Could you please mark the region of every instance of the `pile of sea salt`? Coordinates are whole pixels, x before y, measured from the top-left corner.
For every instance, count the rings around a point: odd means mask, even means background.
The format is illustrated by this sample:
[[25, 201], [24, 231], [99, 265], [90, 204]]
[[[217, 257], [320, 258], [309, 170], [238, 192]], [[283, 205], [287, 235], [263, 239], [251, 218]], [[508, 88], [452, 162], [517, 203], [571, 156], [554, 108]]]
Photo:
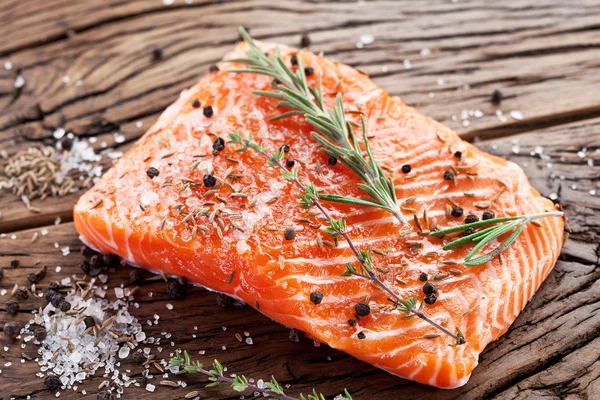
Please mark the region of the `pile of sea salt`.
[[[73, 307], [70, 313], [59, 313], [50, 303], [43, 309], [42, 314], [36, 317], [36, 321], [47, 329], [47, 337], [41, 344], [39, 351], [40, 356], [37, 360], [41, 372], [36, 374], [41, 378], [51, 374], [58, 376], [62, 385], [62, 390], [71, 389], [77, 391], [77, 385], [92, 375], [101, 374], [109, 382], [109, 386], [115, 389], [118, 397], [125, 388], [133, 384], [139, 386], [134, 379], [130, 378], [125, 371], [120, 371], [120, 359], [125, 359], [140, 342], [145, 342], [146, 336], [136, 318], [129, 313], [126, 298], [112, 302], [102, 298], [94, 297], [83, 299], [80, 291], [69, 295], [65, 298]], [[83, 319], [86, 315], [94, 317], [103, 328], [96, 336], [92, 330], [87, 331]], [[104, 294], [102, 289], [96, 288], [100, 295]], [[129, 295], [129, 301], [134, 298]]]

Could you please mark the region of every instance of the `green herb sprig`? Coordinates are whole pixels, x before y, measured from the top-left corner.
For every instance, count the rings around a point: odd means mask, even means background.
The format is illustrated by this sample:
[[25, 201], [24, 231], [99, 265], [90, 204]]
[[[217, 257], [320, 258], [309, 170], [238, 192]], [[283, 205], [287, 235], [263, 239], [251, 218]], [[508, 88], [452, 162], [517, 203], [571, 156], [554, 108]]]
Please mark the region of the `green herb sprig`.
[[[543, 213], [490, 219], [457, 226], [430, 233], [430, 236], [439, 237], [449, 234], [459, 232], [463, 232], [468, 229], [473, 229], [493, 225], [455, 240], [447, 244], [443, 247], [444, 251], [462, 247], [472, 243], [476, 243], [474, 247], [467, 255], [464, 260], [465, 266], [476, 266], [484, 264], [501, 254], [504, 251], [514, 242], [521, 233], [527, 223], [541, 218], [550, 217], [562, 217], [564, 212], [556, 211]], [[492, 250], [482, 255], [475, 257], [480, 250], [496, 239], [512, 230], [512, 232], [504, 241]]]
[[[222, 383], [226, 383], [230, 385], [233, 390], [240, 393], [249, 390], [262, 393], [267, 398], [275, 400], [325, 400], [325, 397], [314, 389], [312, 394], [301, 394], [300, 399], [286, 395], [283, 388], [273, 376], [270, 381], [264, 382], [264, 387], [260, 387], [251, 383], [244, 375], [237, 375], [231, 378], [224, 375], [225, 370], [221, 363], [215, 359], [210, 370], [204, 369], [203, 365], [198, 361], [192, 359], [187, 351], [181, 352], [177, 351], [174, 357], [169, 360], [169, 365], [180, 369], [176, 374], [184, 374], [199, 373], [208, 376], [209, 383], [205, 387], [213, 387], [218, 386]], [[340, 400], [352, 400], [352, 398], [345, 388], [344, 393], [336, 397]]]
[[244, 140], [239, 132], [229, 133], [231, 142], [242, 145], [236, 151], [241, 152], [251, 149], [267, 159], [267, 165], [279, 169], [281, 174], [284, 179], [295, 184], [301, 190], [300, 199], [300, 207], [307, 209], [315, 206], [327, 219], [329, 226], [325, 228], [325, 232], [333, 238], [342, 237], [356, 257], [359, 264], [357, 269], [351, 262], [346, 264], [346, 271], [341, 276], [357, 276], [367, 279], [375, 284], [390, 295], [389, 301], [399, 310], [407, 314], [403, 319], [410, 319], [416, 316], [454, 339], [456, 345], [465, 343], [464, 335], [459, 331], [455, 334], [427, 317], [422, 311], [424, 303], [419, 304], [417, 295], [406, 300], [402, 299], [387, 286], [377, 275], [373, 262], [370, 250], [358, 250], [348, 233], [346, 221], [342, 218], [334, 219], [320, 201], [316, 188], [311, 181], [306, 186], [300, 182], [297, 168], [289, 170], [283, 165], [285, 154], [282, 150], [269, 155], [262, 146], [255, 142], [251, 134]]
[[368, 194], [366, 200], [352, 197], [332, 194], [318, 194], [322, 200], [381, 208], [389, 212], [401, 223], [406, 226], [408, 224], [399, 207], [393, 180], [385, 174], [374, 158], [369, 144], [364, 120], [361, 115], [361, 131], [367, 157], [364, 157], [358, 140], [354, 133], [352, 123], [346, 119], [341, 94], [337, 94], [335, 107], [331, 109], [325, 106], [323, 98], [322, 75], [318, 74], [317, 85], [313, 87], [308, 84], [301, 58], [297, 57], [297, 68], [295, 73], [284, 63], [278, 49], [271, 55], [267, 56], [258, 47], [245, 29], [240, 27], [240, 34], [250, 48], [245, 58], [230, 60], [248, 65], [245, 69], [230, 69], [229, 72], [244, 73], [256, 73], [270, 76], [275, 79], [274, 91], [254, 91], [255, 94], [280, 100], [278, 106], [293, 110], [279, 115], [270, 120], [276, 120], [295, 115], [302, 115], [308, 123], [318, 130], [310, 135], [322, 145], [325, 153], [335, 158], [352, 170], [363, 181], [357, 186]]

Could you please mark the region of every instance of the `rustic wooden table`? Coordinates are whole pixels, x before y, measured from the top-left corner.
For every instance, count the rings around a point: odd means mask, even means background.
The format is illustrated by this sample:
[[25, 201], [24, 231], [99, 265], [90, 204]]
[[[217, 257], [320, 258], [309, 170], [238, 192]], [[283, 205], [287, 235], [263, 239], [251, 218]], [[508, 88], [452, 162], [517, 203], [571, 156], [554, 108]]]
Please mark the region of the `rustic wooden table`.
[[[399, 379], [325, 346], [316, 347], [306, 338], [295, 344], [288, 338], [289, 330], [247, 308], [219, 307], [215, 295], [196, 288], [182, 300], [166, 300], [164, 283], [143, 283], [137, 297], [141, 307], [134, 313], [142, 322], [159, 312], [161, 324], [147, 328], [148, 336], [169, 330], [177, 347], [193, 351], [206, 350], [205, 360], [217, 357], [232, 371], [265, 378], [273, 374], [295, 394], [316, 387], [330, 397], [345, 387], [358, 399], [600, 398], [600, 274], [599, 263], [600, 211], [600, 148], [600, 3], [596, 0], [458, 1], [366, 1], [174, 0], [96, 0], [74, 1], [2, 0], [0, 12], [0, 148], [11, 155], [36, 143], [54, 144], [53, 131], [60, 126], [81, 137], [97, 137], [97, 151], [103, 143], [125, 152], [182, 90], [191, 85], [237, 41], [237, 25], [249, 26], [256, 37], [296, 45], [302, 33], [308, 32], [312, 49], [366, 71], [379, 85], [460, 133], [483, 149], [518, 163], [545, 196], [555, 195], [566, 211], [573, 231], [553, 272], [508, 332], [485, 351], [468, 385], [455, 390], [443, 391]], [[80, 245], [72, 221], [72, 207], [78, 195], [32, 202], [42, 213], [30, 213], [18, 198], [6, 192], [0, 194], [0, 233], [0, 265], [6, 269], [0, 288], [10, 292], [0, 298], [0, 327], [10, 320], [27, 321], [38, 304], [31, 299], [21, 303], [21, 311], [14, 318], [3, 311], [14, 283], [25, 284], [27, 275], [42, 263], [50, 267], [42, 288], [49, 282], [79, 273]], [[35, 346], [22, 347], [0, 336], [0, 398], [50, 398], [54, 395], [44, 390], [36, 362], [23, 360], [22, 352], [35, 358]], [[203, 389], [203, 381], [189, 376], [187, 389], [160, 388], [152, 394], [141, 388], [129, 388], [124, 398], [179, 399], [195, 387], [203, 398], [239, 398], [227, 389]], [[95, 377], [78, 388], [88, 395], [65, 391], [60, 398], [95, 398], [102, 377]], [[122, 268], [109, 276], [109, 287], [128, 284], [128, 269]], [[234, 333], [250, 332], [255, 344], [239, 343]], [[501, 104], [491, 104], [490, 95], [497, 88], [505, 95]], [[54, 243], [71, 248], [71, 254], [64, 257]], [[154, 48], [162, 48], [163, 58], [157, 61], [152, 56]], [[32, 244], [32, 235], [45, 229], [49, 232]], [[117, 130], [125, 135], [125, 143], [114, 143]], [[19, 269], [6, 268], [12, 259], [21, 260]], [[142, 367], [124, 362], [136, 375]], [[19, 75], [25, 80], [22, 88], [14, 87]], [[174, 311], [166, 312], [166, 302], [174, 303]], [[197, 338], [191, 337], [193, 325], [198, 325]], [[104, 169], [112, 162], [104, 156]]]

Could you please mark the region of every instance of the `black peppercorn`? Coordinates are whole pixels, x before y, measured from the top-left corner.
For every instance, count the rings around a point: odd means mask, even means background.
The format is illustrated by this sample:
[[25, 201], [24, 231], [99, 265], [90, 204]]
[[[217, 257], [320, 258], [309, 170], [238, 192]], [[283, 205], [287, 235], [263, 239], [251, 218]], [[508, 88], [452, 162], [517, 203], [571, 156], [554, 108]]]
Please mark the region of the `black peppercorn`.
[[406, 174], [410, 173], [412, 168], [411, 167], [409, 164], [406, 164], [402, 166], [402, 172]]
[[95, 321], [94, 317], [90, 316], [86, 316], [84, 320], [85, 328], [87, 329], [96, 325], [96, 321]]
[[30, 283], [32, 284], [36, 284], [40, 282], [45, 276], [46, 274], [47, 268], [48, 267], [44, 266], [42, 268], [35, 273], [31, 273], [27, 274], [27, 278]]
[[366, 338], [366, 336], [363, 332], [359, 332], [357, 336], [359, 340], [360, 338], [361, 340]]
[[301, 36], [300, 43], [300, 47], [302, 48], [306, 48], [310, 46], [311, 42], [309, 36], [306, 34], [302, 34]]
[[287, 240], [292, 240], [294, 239], [296, 235], [296, 231], [294, 227], [292, 226], [288, 226], [284, 231], [284, 238]]
[[422, 272], [419, 277], [419, 280], [423, 282], [426, 282], [428, 280], [428, 276], [427, 273], [423, 272]]
[[151, 178], [152, 180], [155, 176], [156, 178], [159, 174], [159, 170], [154, 167], [150, 167], [146, 172], [147, 176]]
[[58, 376], [54, 375], [49, 375], [45, 378], [44, 383], [45, 387], [50, 390], [55, 390], [59, 389], [62, 385], [62, 384]]
[[19, 286], [17, 289], [16, 293], [15, 291], [15, 296], [16, 298], [24, 300], [29, 298], [29, 295], [28, 288], [24, 286]]
[[207, 174], [203, 176], [203, 182], [206, 188], [207, 187], [213, 187], [216, 185], [217, 181], [215, 177], [211, 174]]
[[370, 306], [365, 302], [360, 302], [355, 305], [355, 311], [357, 315], [362, 317], [366, 316], [370, 314]]
[[185, 293], [185, 286], [180, 283], [181, 282], [175, 281], [169, 281], [167, 285], [167, 289], [166, 290], [169, 297], [174, 299], [182, 297]]
[[433, 284], [429, 282], [428, 282], [424, 284], [422, 289], [424, 293], [424, 294], [429, 295], [427, 294], [437, 293], [438, 291], [437, 287]]
[[292, 55], [290, 61], [291, 65], [295, 66], [298, 65], [298, 60], [297, 55]]
[[104, 265], [102, 257], [101, 258], [100, 254], [96, 254], [90, 258], [89, 262], [92, 269], [99, 269], [103, 267]]
[[131, 283], [136, 284], [140, 283], [146, 279], [146, 274], [144, 270], [136, 268], [131, 271], [129, 275], [129, 279]]
[[356, 325], [356, 320], [354, 319], [348, 319], [348, 321], [347, 321], [350, 326], [352, 327]]
[[212, 145], [212, 148], [216, 151], [222, 151], [225, 147], [225, 141], [221, 137], [217, 137], [214, 141]]
[[213, 64], [209, 68], [209, 72], [212, 73], [219, 72], [220, 70], [218, 66]]
[[495, 214], [494, 211], [488, 210], [487, 210], [483, 212], [482, 219], [485, 220], [493, 219], [495, 218]]
[[205, 106], [203, 109], [203, 115], [208, 118], [212, 117], [213, 115], [213, 111], [212, 106], [208, 105], [210, 106]]
[[437, 300], [437, 296], [435, 293], [431, 293], [431, 294], [426, 295], [424, 299], [424, 302], [429, 305], [433, 305]]
[[57, 281], [53, 281], [48, 284], [48, 289], [49, 291], [53, 291], [55, 292], [59, 290], [60, 286], [60, 285]]
[[91, 266], [89, 262], [85, 260], [82, 260], [79, 264], [80, 269], [86, 274], [90, 274], [89, 273], [91, 269]]
[[193, 108], [200, 108], [201, 104], [201, 103], [198, 99], [194, 99], [191, 104]]
[[37, 326], [34, 330], [34, 338], [39, 342], [41, 342], [45, 340], [47, 336], [47, 332], [45, 328], [42, 326]]
[[469, 214], [465, 219], [465, 223], [468, 224], [478, 222], [479, 220], [478, 216], [473, 214]]
[[223, 294], [219, 293], [216, 297], [216, 304], [222, 307], [227, 307], [227, 306], [232, 304], [232, 299], [229, 297]]
[[[61, 297], [61, 295], [56, 291], [47, 291], [45, 295], [45, 298], [47, 302], [52, 303], [53, 299], [57, 297]], [[59, 304], [58, 302], [57, 304]]]
[[105, 390], [98, 393], [96, 397], [96, 400], [113, 400], [117, 397], [112, 393], [110, 392]]
[[310, 300], [312, 303], [317, 305], [321, 303], [323, 299], [323, 293], [318, 291], [314, 292], [313, 291], [310, 295]]
[[89, 258], [95, 254], [96, 254], [96, 251], [87, 246], [83, 246], [80, 250], [82, 256], [87, 257]]
[[461, 151], [458, 151], [454, 152], [454, 157], [459, 158], [459, 160], [462, 156], [462, 152]]
[[11, 315], [15, 315], [19, 310], [20, 307], [18, 302], [14, 300], [10, 300], [8, 301], [7, 301], [5, 306], [6, 310], [7, 313]]
[[68, 312], [70, 309], [71, 311], [71, 304], [67, 301], [62, 301], [59, 305], [58, 309], [59, 308], [62, 312]]
[[16, 259], [12, 259], [14, 260], [11, 260], [10, 264], [11, 268], [13, 268], [14, 269], [19, 267], [20, 265], [20, 261]]
[[105, 266], [113, 266], [119, 263], [120, 259], [119, 257], [113, 254], [103, 254], [102, 257], [103, 262]]
[[283, 152], [288, 153], [290, 150], [290, 146], [287, 144], [282, 145], [279, 149], [280, 153], [283, 149]]
[[289, 333], [289, 338], [292, 342], [297, 343], [301, 340], [300, 339], [299, 332], [295, 329], [291, 329]]
[[62, 149], [68, 151], [72, 149], [73, 143], [73, 139], [67, 136], [68, 137], [64, 137], [61, 142]]
[[443, 175], [443, 178], [446, 180], [454, 180], [455, 176], [455, 173], [451, 170], [446, 170]]
[[493, 91], [491, 95], [491, 102], [496, 105], [501, 103], [501, 102], [504, 98], [503, 93], [498, 90], [497, 89]]
[[457, 206], [456, 206], [452, 208], [451, 215], [454, 217], [461, 217], [463, 214], [463, 210], [461, 207]]
[[305, 72], [305, 76], [310, 76], [314, 74], [314, 68], [309, 66], [307, 67], [305, 67], [304, 72]]
[[328, 160], [328, 164], [331, 166], [332, 166], [336, 165], [338, 160], [333, 156], [329, 156]]
[[163, 57], [163, 52], [161, 48], [157, 47], [155, 47], [152, 51], [152, 57], [154, 61], [158, 61], [162, 59]]
[[140, 364], [146, 361], [147, 359], [143, 352], [138, 352], [140, 351], [133, 353], [133, 361], [139, 364]]
[[293, 159], [289, 158], [288, 158], [285, 163], [285, 165], [287, 168], [291, 168], [295, 165], [295, 161]]
[[16, 322], [12, 321], [5, 323], [4, 328], [4, 334], [9, 338], [13, 340], [19, 335], [22, 328], [21, 325]]

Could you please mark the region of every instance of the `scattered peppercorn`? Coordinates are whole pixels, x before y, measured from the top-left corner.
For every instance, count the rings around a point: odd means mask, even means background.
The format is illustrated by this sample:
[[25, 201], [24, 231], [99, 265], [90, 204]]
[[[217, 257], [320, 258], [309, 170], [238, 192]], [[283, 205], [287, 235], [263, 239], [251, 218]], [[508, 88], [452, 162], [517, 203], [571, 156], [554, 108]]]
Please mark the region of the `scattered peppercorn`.
[[129, 278], [130, 282], [134, 284], [140, 283], [145, 280], [146, 276], [146, 275], [142, 269], [137, 268], [130, 271]]
[[80, 269], [86, 274], [90, 274], [89, 273], [91, 269], [91, 266], [89, 262], [85, 260], [82, 260], [79, 264]]
[[96, 325], [96, 321], [95, 321], [94, 317], [90, 316], [86, 316], [84, 320], [85, 328], [87, 329]]
[[217, 137], [214, 141], [212, 145], [212, 148], [216, 151], [222, 151], [225, 147], [225, 142], [223, 138], [219, 137]]
[[292, 226], [288, 226], [284, 231], [284, 238], [287, 240], [292, 240], [294, 239], [296, 235], [296, 231], [294, 227]]
[[463, 210], [461, 207], [457, 206], [456, 206], [452, 208], [451, 215], [454, 217], [461, 217], [463, 214]]
[[365, 302], [360, 302], [355, 305], [355, 311], [357, 315], [362, 317], [366, 316], [370, 314], [370, 306]]
[[366, 338], [366, 336], [363, 332], [359, 332], [357, 336], [359, 340], [360, 338], [361, 340]]
[[459, 158], [459, 160], [462, 156], [462, 152], [461, 151], [458, 151], [454, 152], [454, 157]]
[[314, 68], [309, 66], [307, 67], [305, 67], [304, 72], [305, 72], [305, 76], [310, 76], [314, 74]]
[[194, 99], [192, 103], [191, 102], [192, 107], [198, 109], [196, 108], [200, 108], [201, 104], [201, 103], [198, 99]]
[[74, 142], [73, 139], [67, 136], [62, 139], [61, 144], [63, 150], [69, 151], [72, 149], [73, 143]]
[[27, 278], [30, 283], [32, 284], [36, 284], [40, 282], [45, 276], [46, 274], [47, 268], [48, 267], [44, 266], [42, 268], [35, 273], [31, 273], [27, 274]]
[[291, 329], [289, 333], [289, 338], [292, 342], [297, 343], [301, 340], [300, 339], [299, 332], [295, 329]]
[[283, 150], [284, 153], [288, 153], [290, 150], [290, 146], [287, 144], [283, 144], [279, 149], [280, 153]]
[[309, 36], [306, 34], [302, 34], [301, 36], [300, 43], [300, 47], [302, 48], [306, 48], [310, 46], [311, 42]]
[[[54, 298], [59, 297], [63, 297], [56, 291], [47, 291], [45, 295], [45, 298], [48, 303], [52, 303]], [[59, 304], [58, 302], [57, 304]]]
[[411, 167], [409, 164], [406, 164], [402, 166], [402, 171], [405, 175], [406, 174], [410, 173], [412, 168]]
[[295, 66], [298, 65], [298, 60], [297, 55], [292, 55], [290, 61], [291, 65]]
[[314, 292], [313, 291], [310, 295], [310, 300], [312, 303], [317, 305], [321, 303], [323, 299], [323, 293], [318, 291]]
[[429, 305], [433, 305], [437, 300], [437, 296], [435, 293], [431, 293], [431, 294], [426, 295], [424, 299], [424, 302]]
[[206, 188], [207, 187], [213, 187], [215, 186], [217, 181], [215, 177], [211, 174], [205, 174], [203, 177], [203, 182]]
[[294, 159], [288, 158], [285, 163], [285, 165], [287, 168], [291, 168], [294, 167], [295, 163]]
[[419, 280], [423, 282], [426, 282], [428, 280], [428, 276], [427, 273], [423, 272], [420, 275]]
[[14, 300], [10, 300], [8, 301], [7, 301], [5, 306], [6, 310], [7, 313], [11, 315], [15, 315], [19, 310], [20, 307], [18, 302]]
[[437, 293], [438, 291], [437, 287], [433, 284], [430, 282], [428, 282], [424, 284], [422, 289], [424, 293], [424, 294], [429, 295], [427, 294]]
[[102, 257], [101, 258], [100, 254], [95, 254], [97, 255], [92, 256], [89, 261], [90, 264], [92, 269], [98, 269], [103, 267], [104, 265]]
[[152, 51], [152, 57], [154, 61], [158, 61], [162, 59], [163, 57], [163, 52], [161, 48], [157, 47], [155, 47]]
[[103, 254], [102, 257], [103, 262], [105, 266], [111, 266], [115, 265], [119, 263], [120, 259], [119, 257], [113, 254]]
[[53, 291], [55, 292], [59, 290], [60, 289], [60, 285], [57, 281], [53, 281], [48, 284], [48, 289], [49, 291]]
[[47, 335], [47, 333], [46, 329], [42, 326], [37, 326], [34, 330], [34, 338], [39, 342], [41, 342], [46, 339]]
[[478, 216], [473, 214], [469, 214], [465, 219], [465, 223], [468, 224], [478, 222], [479, 220]]
[[59, 306], [58, 308], [63, 312], [67, 312], [71, 310], [71, 304], [67, 301], [62, 301]]
[[59, 389], [62, 385], [62, 384], [58, 376], [54, 375], [49, 375], [45, 378], [44, 383], [45, 387], [50, 390], [55, 390]]
[[19, 286], [17, 289], [16, 293], [15, 291], [15, 297], [19, 299], [25, 300], [29, 298], [29, 295], [28, 288], [24, 286]]
[[328, 163], [331, 167], [332, 166], [336, 165], [338, 160], [333, 156], [330, 155], [328, 159]]
[[486, 220], [493, 219], [495, 218], [495, 214], [494, 211], [488, 210], [487, 210], [483, 212], [482, 216], [482, 220]]
[[356, 320], [354, 319], [348, 319], [348, 321], [347, 321], [350, 326], [352, 327], [356, 325]]
[[139, 364], [140, 364], [146, 361], [147, 359], [143, 352], [138, 352], [140, 351], [133, 353], [133, 361]]
[[171, 298], [175, 299], [180, 298], [185, 294], [185, 286], [180, 283], [181, 282], [175, 281], [169, 281], [167, 285], [167, 295]]
[[83, 246], [80, 250], [82, 256], [87, 257], [89, 258], [95, 254], [96, 254], [96, 251], [87, 246]]
[[449, 169], [444, 172], [443, 177], [446, 180], [454, 180], [455, 176], [454, 172], [453, 171]]
[[493, 91], [491, 95], [491, 102], [494, 104], [500, 104], [504, 97], [501, 91], [497, 89]]
[[21, 325], [16, 322], [12, 321], [10, 321], [5, 323], [4, 328], [4, 334], [9, 338], [13, 340], [19, 335], [22, 328]]
[[116, 398], [114, 394], [110, 392], [105, 390], [98, 393], [96, 397], [96, 400], [113, 400]]
[[208, 118], [212, 117], [213, 115], [213, 111], [212, 106], [208, 105], [210, 106], [205, 106], [203, 109], [203, 115]]
[[218, 66], [213, 64], [209, 68], [209, 72], [212, 73], [219, 72], [220, 70]]
[[155, 176], [156, 178], [159, 174], [159, 170], [158, 169], [154, 167], [150, 167], [146, 172], [147, 176], [151, 178], [152, 180]]
[[12, 259], [14, 260], [11, 260], [10, 264], [11, 268], [15, 269], [19, 267], [20, 265], [20, 261], [16, 259]]

